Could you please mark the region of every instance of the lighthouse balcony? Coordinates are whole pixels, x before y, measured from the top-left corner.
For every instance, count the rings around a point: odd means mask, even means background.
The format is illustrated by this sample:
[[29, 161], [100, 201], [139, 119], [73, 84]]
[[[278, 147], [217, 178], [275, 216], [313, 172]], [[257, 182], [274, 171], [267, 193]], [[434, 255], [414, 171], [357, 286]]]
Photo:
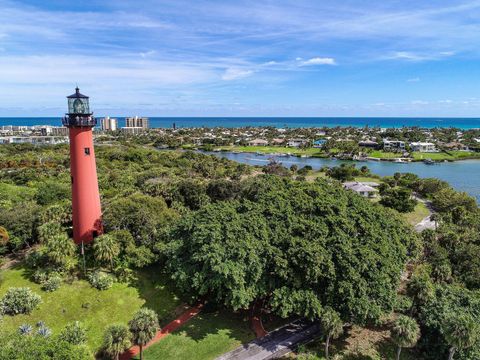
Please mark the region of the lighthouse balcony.
[[67, 127], [94, 127], [97, 125], [97, 121], [95, 117], [89, 115], [87, 116], [74, 115], [70, 114], [62, 118], [62, 124]]

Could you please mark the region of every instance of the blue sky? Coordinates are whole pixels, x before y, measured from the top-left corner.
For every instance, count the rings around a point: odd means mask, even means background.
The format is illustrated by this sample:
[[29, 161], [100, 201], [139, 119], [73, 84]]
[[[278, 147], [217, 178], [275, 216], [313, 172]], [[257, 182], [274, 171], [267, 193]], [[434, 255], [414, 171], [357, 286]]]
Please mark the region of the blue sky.
[[0, 116], [60, 116], [66, 109], [66, 98], [77, 84], [87, 94], [97, 115], [200, 116], [480, 116], [480, 1], [413, 1], [409, 0], [387, 1], [359, 0], [191, 1], [124, 1], [120, 0], [84, 1], [45, 0], [41, 1], [0, 1]]

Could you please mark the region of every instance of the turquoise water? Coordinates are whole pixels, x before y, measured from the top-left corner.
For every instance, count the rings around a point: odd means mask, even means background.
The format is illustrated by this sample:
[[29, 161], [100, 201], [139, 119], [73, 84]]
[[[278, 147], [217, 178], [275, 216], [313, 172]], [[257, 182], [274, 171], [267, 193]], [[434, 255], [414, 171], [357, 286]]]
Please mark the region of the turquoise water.
[[396, 171], [401, 173], [408, 172], [413, 173], [423, 178], [430, 177], [438, 178], [448, 182], [457, 190], [466, 192], [477, 199], [480, 204], [480, 160], [469, 160], [445, 163], [440, 163], [433, 165], [427, 165], [421, 162], [409, 163], [379, 162], [381, 161], [360, 161], [352, 162], [329, 159], [313, 158], [283, 157], [267, 155], [261, 155], [245, 153], [211, 152], [216, 156], [224, 157], [235, 161], [252, 165], [266, 165], [272, 157], [287, 167], [296, 164], [299, 168], [308, 165], [317, 170], [324, 166], [337, 166], [342, 163], [355, 163], [357, 167], [368, 166], [372, 173], [382, 176], [393, 175]]
[[[333, 117], [243, 117], [150, 117], [150, 126], [154, 128], [170, 128], [175, 123], [177, 127], [235, 127], [256, 126], [289, 127], [293, 128], [300, 127], [324, 127], [347, 126], [362, 127], [366, 126], [375, 127], [401, 127], [405, 126], [410, 127], [417, 126], [426, 128], [445, 127], [453, 127], [463, 129], [480, 128], [480, 118], [383, 118], [377, 117], [374, 118]], [[60, 126], [61, 122], [60, 117], [49, 117], [37, 118], [33, 117], [13, 118], [0, 118], [0, 126], [5, 125], [30, 126], [37, 125], [53, 125]], [[119, 126], [123, 127], [125, 122], [124, 117], [117, 117], [119, 120]]]

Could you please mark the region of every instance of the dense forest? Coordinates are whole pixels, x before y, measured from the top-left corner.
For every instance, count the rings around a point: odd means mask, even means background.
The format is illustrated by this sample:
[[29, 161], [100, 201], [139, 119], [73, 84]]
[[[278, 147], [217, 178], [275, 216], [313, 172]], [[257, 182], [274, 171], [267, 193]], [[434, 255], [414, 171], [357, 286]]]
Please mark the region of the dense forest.
[[[86, 248], [85, 263], [72, 241], [69, 159], [67, 146], [35, 147], [28, 145], [0, 146], [0, 254], [6, 261], [24, 256], [33, 278], [47, 291], [54, 291], [72, 278], [86, 278], [96, 288], [108, 288], [113, 281], [129, 282], [133, 270], [157, 264], [167, 273], [187, 301], [205, 300], [212, 305], [234, 311], [245, 310], [260, 302], [264, 310], [279, 317], [299, 316], [321, 322], [326, 334], [342, 334], [336, 330], [354, 324], [365, 326], [377, 325], [393, 314], [392, 339], [400, 347], [415, 347], [418, 355], [425, 359], [451, 358], [472, 360], [480, 358], [480, 213], [475, 200], [437, 179], [421, 179], [411, 174], [400, 174], [384, 179], [382, 192], [393, 199], [414, 193], [430, 201], [435, 211], [436, 229], [416, 234], [389, 202], [375, 203], [343, 188], [340, 181], [353, 168], [329, 169], [326, 177], [306, 180], [310, 169], [287, 169], [278, 164], [271, 164], [263, 169], [189, 151], [161, 151], [145, 146], [115, 143], [96, 146], [97, 164], [105, 233]], [[37, 305], [34, 295], [13, 291], [0, 300], [0, 311], [5, 317], [30, 311]], [[0, 354], [8, 354], [14, 346], [36, 346], [33, 341], [9, 334], [0, 340]], [[72, 351], [78, 359], [89, 358], [85, 350], [70, 342], [63, 351]], [[27, 307], [19, 306], [21, 297], [29, 299]], [[41, 348], [48, 340], [38, 341]]]

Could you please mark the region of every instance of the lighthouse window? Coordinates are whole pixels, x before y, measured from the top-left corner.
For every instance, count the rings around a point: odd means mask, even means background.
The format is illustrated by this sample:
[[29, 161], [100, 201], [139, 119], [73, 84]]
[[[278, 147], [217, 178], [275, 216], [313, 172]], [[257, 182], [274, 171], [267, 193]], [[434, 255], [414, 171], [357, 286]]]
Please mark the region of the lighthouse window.
[[87, 147], [83, 150], [85, 151], [85, 155], [90, 155], [90, 149], [91, 148]]

